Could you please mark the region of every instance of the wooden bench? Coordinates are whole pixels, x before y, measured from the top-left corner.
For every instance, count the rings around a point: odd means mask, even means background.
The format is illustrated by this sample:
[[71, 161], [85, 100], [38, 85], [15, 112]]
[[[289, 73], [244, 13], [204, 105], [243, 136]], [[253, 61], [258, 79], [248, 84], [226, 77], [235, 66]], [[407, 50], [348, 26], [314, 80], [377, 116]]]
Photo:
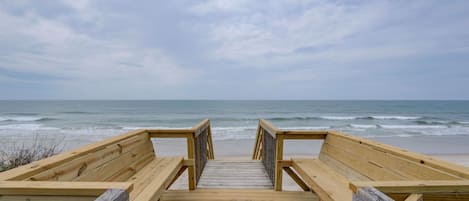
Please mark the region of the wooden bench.
[[183, 167], [184, 163], [183, 157], [156, 157], [150, 137], [147, 132], [141, 130], [122, 135], [72, 151], [64, 153], [17, 168], [11, 170], [0, 174], [0, 181], [23, 181], [40, 182], [45, 181], [68, 182], [76, 182], [77, 185], [81, 182], [108, 182], [113, 183], [118, 182], [131, 183], [134, 188], [128, 188], [130, 195], [130, 200], [157, 200], [174, 179]]
[[[468, 168], [440, 161], [424, 155], [414, 153], [361, 138], [334, 132], [328, 132], [317, 159], [291, 159], [291, 166], [303, 179], [310, 188], [323, 200], [347, 201], [352, 200], [353, 192], [349, 187], [351, 182], [395, 181], [393, 183], [400, 183], [397, 181], [433, 181], [437, 180], [446, 181], [460, 181], [469, 179], [469, 172]], [[402, 194], [390, 194], [390, 197], [396, 200], [405, 200], [409, 195], [409, 193]], [[468, 199], [468, 195], [458, 195], [457, 199]], [[433, 200], [430, 194], [427, 200]], [[371, 187], [374, 183], [369, 183]], [[411, 198], [416, 196], [411, 194]]]

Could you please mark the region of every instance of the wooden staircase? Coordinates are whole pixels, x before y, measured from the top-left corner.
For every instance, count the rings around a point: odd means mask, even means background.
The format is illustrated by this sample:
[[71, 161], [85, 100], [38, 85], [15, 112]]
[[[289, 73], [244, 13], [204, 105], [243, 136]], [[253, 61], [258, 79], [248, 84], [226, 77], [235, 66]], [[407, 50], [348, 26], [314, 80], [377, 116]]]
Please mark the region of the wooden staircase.
[[239, 160], [226, 158], [228, 159], [216, 160], [209, 160], [206, 165], [197, 186], [198, 188], [202, 189], [273, 189], [272, 181], [269, 178], [261, 161], [253, 160]]

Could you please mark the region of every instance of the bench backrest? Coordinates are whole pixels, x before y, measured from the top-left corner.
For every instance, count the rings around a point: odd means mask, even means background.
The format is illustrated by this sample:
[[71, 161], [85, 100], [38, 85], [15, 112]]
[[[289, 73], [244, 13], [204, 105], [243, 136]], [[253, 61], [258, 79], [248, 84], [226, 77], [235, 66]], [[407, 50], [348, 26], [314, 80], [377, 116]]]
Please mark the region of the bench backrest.
[[154, 159], [155, 155], [152, 143], [147, 133], [142, 132], [132, 136], [109, 144], [105, 146], [96, 147], [92, 151], [87, 150], [87, 153], [73, 159], [73, 160], [48, 167], [44, 167], [45, 170], [21, 179], [25, 180], [42, 181], [124, 181], [133, 175], [142, 167]]
[[364, 176], [360, 179], [360, 177], [353, 177], [357, 180], [405, 180], [453, 180], [468, 179], [467, 171], [458, 171], [459, 166], [454, 166], [441, 161], [435, 160], [429, 157], [375, 142], [357, 137], [337, 133], [335, 134], [328, 134], [321, 149], [319, 158], [325, 162], [330, 164], [331, 159], [360, 174]]

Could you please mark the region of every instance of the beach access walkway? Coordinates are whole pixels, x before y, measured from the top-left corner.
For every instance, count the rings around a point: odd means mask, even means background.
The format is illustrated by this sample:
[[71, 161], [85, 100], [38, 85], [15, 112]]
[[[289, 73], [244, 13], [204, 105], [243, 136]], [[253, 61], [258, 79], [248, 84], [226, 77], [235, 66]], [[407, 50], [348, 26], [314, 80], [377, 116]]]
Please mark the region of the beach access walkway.
[[[57, 201], [139, 201], [228, 200], [255, 200], [366, 201], [434, 201], [438, 200], [449, 201], [469, 200], [469, 168], [442, 161], [420, 154], [335, 131], [280, 130], [265, 119], [259, 120], [254, 148], [250, 160], [215, 159], [210, 122], [207, 118], [190, 129], [145, 129], [133, 131], [4, 172], [0, 174], [0, 200]], [[284, 143], [288, 140], [321, 140], [323, 143], [318, 157], [296, 158], [284, 158]], [[187, 143], [187, 155], [176, 157], [163, 157], [155, 153], [152, 140], [160, 138], [184, 138]], [[301, 190], [287, 191], [283, 189], [283, 172], [292, 179]], [[170, 189], [182, 174], [187, 174], [187, 189]]]

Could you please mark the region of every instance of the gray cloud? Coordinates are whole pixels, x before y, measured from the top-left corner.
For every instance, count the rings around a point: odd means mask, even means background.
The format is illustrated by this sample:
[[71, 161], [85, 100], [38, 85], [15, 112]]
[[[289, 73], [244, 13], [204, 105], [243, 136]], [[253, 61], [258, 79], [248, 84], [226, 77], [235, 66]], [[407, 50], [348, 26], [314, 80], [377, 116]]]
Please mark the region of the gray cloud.
[[115, 99], [193, 98], [199, 99], [469, 99], [469, 90], [465, 86], [469, 81], [469, 20], [469, 3], [462, 1], [441, 2], [435, 1], [295, 1], [287, 0], [258, 2], [254, 1], [209, 0], [205, 1], [149, 1], [137, 2], [104, 0], [100, 1], [0, 1], [0, 90], [6, 92], [0, 95], [2, 99], [16, 98]]

